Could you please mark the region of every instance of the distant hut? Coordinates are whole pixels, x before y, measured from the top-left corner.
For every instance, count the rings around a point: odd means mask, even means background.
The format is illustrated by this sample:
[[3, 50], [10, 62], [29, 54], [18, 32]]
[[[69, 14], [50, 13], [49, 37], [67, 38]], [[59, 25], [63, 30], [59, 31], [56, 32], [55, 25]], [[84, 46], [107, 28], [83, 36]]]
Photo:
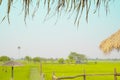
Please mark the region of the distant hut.
[[100, 45], [100, 49], [105, 53], [109, 53], [110, 52], [114, 49], [118, 50], [119, 52], [120, 48], [120, 30], [117, 31], [117, 32], [113, 34], [109, 37], [103, 41], [102, 41]]
[[11, 66], [11, 80], [14, 80], [14, 67], [17, 66], [23, 66], [21, 63], [13, 61], [10, 61], [5, 63], [4, 62], [3, 66]]

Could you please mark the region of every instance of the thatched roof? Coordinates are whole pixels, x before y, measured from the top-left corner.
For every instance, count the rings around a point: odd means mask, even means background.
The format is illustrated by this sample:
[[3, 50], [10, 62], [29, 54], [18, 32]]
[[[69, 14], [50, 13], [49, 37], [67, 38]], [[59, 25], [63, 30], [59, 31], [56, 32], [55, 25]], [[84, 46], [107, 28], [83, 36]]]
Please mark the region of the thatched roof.
[[[6, 18], [7, 18], [9, 23], [10, 23], [10, 19], [9, 18], [11, 11], [13, 7], [14, 4], [14, 7], [18, 9], [23, 9], [19, 12], [23, 11], [24, 13], [24, 19], [26, 22], [26, 18], [28, 15], [32, 15], [32, 17], [34, 17], [36, 12], [39, 11], [37, 10], [42, 8], [40, 7], [47, 7], [47, 13], [45, 14], [49, 14], [52, 10], [52, 13], [57, 13], [55, 14], [60, 15], [62, 11], [64, 13], [65, 11], [68, 15], [69, 14], [71, 13], [71, 17], [73, 12], [76, 15], [75, 20], [75, 22], [73, 23], [79, 24], [80, 18], [84, 10], [85, 12], [86, 18], [86, 22], [88, 19], [88, 15], [91, 8], [93, 11], [92, 13], [96, 13], [98, 10], [98, 13], [101, 6], [102, 6], [107, 10], [105, 10], [107, 13], [108, 9], [108, 5], [110, 1], [115, 1], [113, 0], [0, 0], [0, 7], [3, 6], [4, 6], [4, 8], [5, 9], [0, 9], [3, 14], [3, 11], [6, 9], [7, 14], [6, 12], [5, 15], [2, 20], [2, 21]], [[18, 4], [19, 2], [19, 6], [15, 6], [15, 4]], [[14, 15], [13, 13], [10, 15]], [[3, 3], [5, 4], [3, 5], [2, 5]], [[5, 7], [4, 5], [6, 5]], [[92, 4], [92, 8], [91, 7]], [[32, 5], [32, 9], [31, 7]], [[34, 7], [34, 11], [33, 9]]]
[[117, 32], [113, 34], [109, 37], [103, 41], [102, 41], [100, 45], [100, 49], [105, 53], [108, 53], [114, 49], [120, 50], [120, 30], [117, 31]]
[[3, 66], [14, 66], [12, 67], [17, 66], [23, 66], [23, 64], [19, 62], [11, 61], [9, 61], [5, 63], [4, 62]]

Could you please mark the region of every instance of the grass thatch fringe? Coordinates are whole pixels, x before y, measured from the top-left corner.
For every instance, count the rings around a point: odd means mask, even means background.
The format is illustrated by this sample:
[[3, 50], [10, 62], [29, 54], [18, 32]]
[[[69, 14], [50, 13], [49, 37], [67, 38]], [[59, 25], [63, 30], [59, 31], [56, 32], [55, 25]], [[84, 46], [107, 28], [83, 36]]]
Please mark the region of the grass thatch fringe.
[[[101, 6], [105, 6], [105, 8], [106, 14], [107, 14], [109, 6], [108, 6], [110, 1], [112, 0], [34, 0], [35, 3], [36, 1], [36, 4], [34, 4], [35, 7], [33, 12], [31, 12], [30, 11], [30, 7], [32, 2], [34, 1], [32, 0], [22, 0], [23, 4], [22, 5], [24, 13], [24, 20], [26, 23], [26, 19], [30, 12], [31, 13], [32, 13], [32, 17], [34, 17], [36, 12], [41, 8], [40, 6], [40, 2], [44, 2], [43, 4], [41, 3], [42, 5], [47, 6], [47, 15], [50, 14], [50, 11], [53, 10], [53, 6], [55, 8], [57, 8], [53, 11], [57, 12], [57, 14], [61, 13], [63, 11], [67, 12], [71, 13], [69, 12], [74, 12], [75, 16], [76, 15], [74, 23], [78, 25], [79, 25], [80, 19], [83, 13], [84, 10], [86, 14], [86, 22], [88, 22], [88, 18], [91, 7], [92, 4], [92, 7], [95, 6], [94, 8], [95, 8], [94, 12], [95, 14], [98, 10], [98, 13]], [[11, 9], [11, 7], [13, 3], [13, 1], [20, 1], [18, 0], [6, 0], [8, 1], [7, 8], [7, 16], [9, 24], [10, 22], [10, 18], [9, 20]], [[3, 2], [4, 1], [0, 0], [0, 7], [1, 5]]]

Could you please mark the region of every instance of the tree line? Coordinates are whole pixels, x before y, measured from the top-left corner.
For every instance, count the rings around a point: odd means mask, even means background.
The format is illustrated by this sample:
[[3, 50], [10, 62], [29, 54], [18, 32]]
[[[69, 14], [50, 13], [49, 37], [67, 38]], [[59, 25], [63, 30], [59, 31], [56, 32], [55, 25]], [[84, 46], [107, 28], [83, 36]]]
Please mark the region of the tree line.
[[[37, 62], [50, 63], [58, 63], [62, 64], [66, 63], [70, 64], [75, 63], [77, 64], [82, 63], [86, 63], [87, 62], [87, 58], [84, 54], [80, 54], [76, 52], [70, 52], [70, 54], [69, 54], [67, 59], [61, 58], [44, 58], [40, 57], [36, 56], [38, 57], [33, 57], [33, 58], [29, 56], [26, 56], [22, 59], [28, 62]], [[7, 61], [10, 61], [12, 59], [10, 57], [6, 56], [1, 56], [0, 59], [0, 61], [5, 61], [3, 62]]]
[[28, 61], [28, 62], [32, 61], [35, 62], [39, 62], [52, 63], [58, 63], [62, 64], [67, 63], [71, 64], [74, 63], [78, 64], [82, 63], [86, 63], [87, 62], [87, 58], [86, 55], [77, 53], [78, 52], [70, 52], [70, 54], [69, 54], [67, 59], [61, 58], [54, 58], [56, 59], [52, 58], [47, 58], [35, 57], [33, 58], [29, 56], [25, 56], [24, 60]]

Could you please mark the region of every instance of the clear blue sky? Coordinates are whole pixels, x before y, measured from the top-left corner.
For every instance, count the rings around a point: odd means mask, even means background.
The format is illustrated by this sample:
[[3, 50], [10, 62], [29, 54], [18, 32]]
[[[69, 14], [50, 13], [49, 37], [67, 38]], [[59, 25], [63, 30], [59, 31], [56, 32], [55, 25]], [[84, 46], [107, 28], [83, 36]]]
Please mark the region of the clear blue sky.
[[[112, 54], [106, 55], [99, 49], [99, 45], [101, 42], [103, 40], [110, 36], [112, 34], [119, 30], [120, 26], [120, 10], [117, 8], [120, 8], [120, 1], [118, 0], [116, 0], [110, 7], [110, 12], [106, 17], [106, 15], [103, 9], [100, 10], [100, 14], [94, 14], [90, 13], [89, 17], [89, 21], [90, 22], [86, 23], [85, 18], [85, 16], [83, 15], [80, 22], [79, 28], [76, 28], [78, 27], [74, 25], [74, 20], [72, 16], [69, 20], [67, 15], [62, 15], [59, 19], [56, 25], [55, 26], [56, 18], [56, 17], [51, 18], [48, 20], [44, 22], [43, 19], [45, 12], [43, 14], [42, 12], [44, 9], [40, 11], [38, 11], [33, 21], [30, 16], [29, 16], [27, 20], [27, 26], [25, 25], [22, 16], [23, 18], [23, 14], [19, 15], [18, 9], [17, 8], [13, 8], [12, 14], [16, 12], [16, 14], [10, 16], [11, 22], [11, 24], [8, 24], [6, 19], [3, 23], [0, 24], [0, 56], [5, 55], [16, 58], [21, 57], [23, 57], [27, 55], [33, 57], [37, 56], [50, 58], [51, 57], [55, 58], [62, 57], [67, 58], [68, 55], [71, 51], [81, 53], [79, 54], [84, 54], [89, 58], [120, 58], [120, 52], [118, 52], [115, 50], [110, 53]], [[19, 46], [21, 46], [20, 54], [19, 55], [18, 50], [17, 47]], [[0, 15], [1, 17], [1, 13]]]

